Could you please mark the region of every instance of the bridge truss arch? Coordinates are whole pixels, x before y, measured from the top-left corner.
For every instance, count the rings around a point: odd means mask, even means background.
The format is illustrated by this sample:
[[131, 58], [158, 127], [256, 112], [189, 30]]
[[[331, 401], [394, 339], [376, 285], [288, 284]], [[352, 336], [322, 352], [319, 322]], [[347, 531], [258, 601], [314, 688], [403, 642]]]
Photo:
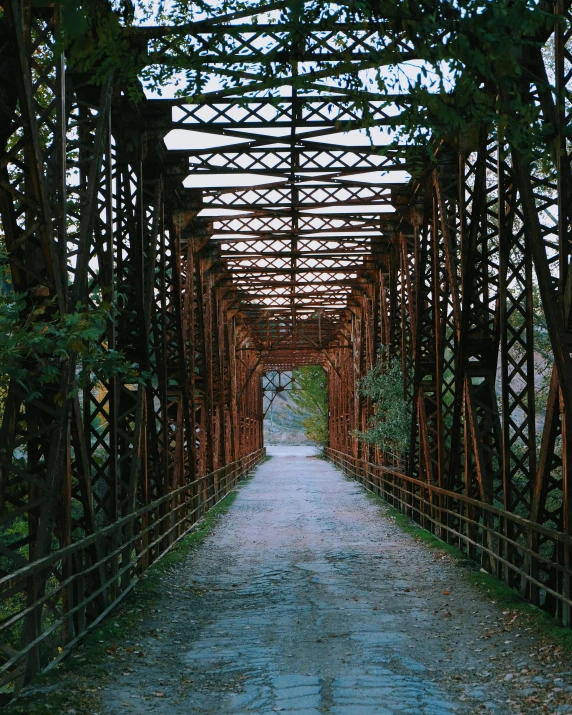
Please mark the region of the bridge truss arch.
[[[569, 470], [572, 393], [570, 309], [570, 148], [566, 133], [570, 118], [570, 20], [567, 3], [559, 3], [543, 49], [526, 64], [528, 93], [556, 144], [547, 145], [547, 167], [538, 168], [491, 129], [433, 145], [434, 160], [421, 171], [413, 148], [372, 142], [362, 133], [364, 118], [379, 138], [396, 125], [409, 96], [350, 89], [338, 80], [352, 63], [375, 69], [379, 42], [409, 62], [416, 54], [389, 25], [322, 18], [299, 35], [280, 2], [175, 27], [120, 26], [122, 37], [145, 65], [185, 68], [191, 48], [209, 79], [199, 96], [132, 99], [113, 68], [97, 84], [58, 55], [59, 5], [29, 0], [8, 0], [0, 29], [2, 172], [0, 203], [3, 238], [13, 289], [25, 297], [25, 311], [70, 316], [105, 303], [111, 305], [100, 339], [110, 351], [121, 351], [146, 379], [105, 378], [77, 391], [77, 359], [66, 354], [55, 379], [30, 399], [14, 379], [3, 396], [0, 438], [0, 602], [1, 610], [0, 682], [20, 685], [53, 660], [54, 646], [64, 644], [64, 653], [127, 593], [138, 576], [263, 457], [263, 372], [287, 372], [305, 364], [322, 364], [329, 377], [329, 455], [334, 461], [439, 535], [455, 543], [534, 602], [571, 624], [572, 493]], [[401, 463], [356, 439], [354, 431], [365, 429], [372, 410], [357, 388], [383, 346], [401, 362], [412, 416], [411, 449]]]

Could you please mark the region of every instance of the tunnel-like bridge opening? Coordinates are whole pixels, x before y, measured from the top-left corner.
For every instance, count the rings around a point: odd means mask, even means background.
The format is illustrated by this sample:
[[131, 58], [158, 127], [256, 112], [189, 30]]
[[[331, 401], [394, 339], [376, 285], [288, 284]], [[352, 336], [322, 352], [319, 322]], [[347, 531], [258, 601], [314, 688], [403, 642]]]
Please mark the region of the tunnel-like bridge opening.
[[[73, 40], [61, 55], [61, 32], [70, 32], [60, 3], [7, 0], [0, 23], [0, 132], [2, 143], [0, 207], [5, 274], [2, 320], [17, 347], [2, 347], [7, 362], [0, 390], [0, 687], [9, 692], [61, 658], [128, 593], [141, 573], [193, 527], [203, 514], [264, 459], [263, 423], [275, 377], [311, 364], [322, 366], [328, 376], [328, 457], [337, 465], [552, 614], [570, 625], [572, 522], [568, 460], [572, 403], [569, 262], [570, 240], [570, 19], [568, 2], [542, 7], [543, 22], [516, 31], [528, 53], [518, 88], [533, 114], [534, 150], [491, 118], [499, 113], [522, 128], [524, 107], [513, 105], [489, 76], [470, 75], [495, 111], [417, 145], [393, 140], [400, 124], [461, 99], [455, 91], [432, 94], [421, 75], [431, 66], [407, 26], [383, 18], [372, 4], [365, 16], [328, 2], [320, 9], [275, 3], [232, 10], [203, 9], [191, 24], [158, 25], [105, 9], [114, 40], [90, 67]], [[380, 352], [399, 363], [411, 419], [408, 447], [397, 455], [360, 438], [376, 407], [358, 385], [377, 363]], [[151, 71], [162, 77], [168, 96], [138, 91]], [[94, 17], [81, 31], [92, 45], [103, 28]], [[181, 96], [167, 86], [183, 72], [190, 86]], [[134, 86], [117, 57], [129, 58]]]

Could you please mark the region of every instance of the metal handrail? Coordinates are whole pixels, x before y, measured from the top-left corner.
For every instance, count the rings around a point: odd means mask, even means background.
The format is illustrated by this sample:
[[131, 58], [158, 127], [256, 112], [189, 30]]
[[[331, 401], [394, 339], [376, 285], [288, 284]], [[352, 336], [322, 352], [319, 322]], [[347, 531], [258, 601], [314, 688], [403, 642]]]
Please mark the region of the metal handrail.
[[[571, 607], [572, 601], [566, 585], [572, 576], [572, 571], [565, 558], [560, 562], [560, 554], [572, 547], [572, 536], [483, 501], [422, 481], [390, 467], [374, 464], [359, 458], [327, 447], [326, 456], [337, 466], [373, 492], [381, 496], [391, 505], [396, 507], [444, 541], [452, 544], [475, 560], [479, 560], [482, 568], [514, 585], [516, 573], [519, 583], [518, 592], [540, 607], [548, 595]], [[511, 537], [509, 523], [518, 526], [526, 536], [521, 542]], [[556, 559], [540, 552], [541, 545], [545, 545], [551, 541]], [[552, 573], [552, 578], [543, 580], [538, 576], [542, 570]]]
[[[142, 574], [194, 528], [205, 513], [226, 495], [265, 458], [267, 451], [263, 448], [196, 479], [83, 538], [0, 578], [0, 640], [4, 645], [0, 647], [0, 687], [18, 681], [25, 671], [27, 657], [39, 658], [42, 669], [50, 669], [67, 655], [77, 642], [106, 617], [132, 589]], [[31, 604], [27, 600], [30, 583], [47, 577], [47, 584], [43, 593]], [[25, 639], [27, 619], [34, 619], [43, 625], [34, 639]], [[206, 482], [215, 492], [205, 499], [195, 493], [197, 488]]]

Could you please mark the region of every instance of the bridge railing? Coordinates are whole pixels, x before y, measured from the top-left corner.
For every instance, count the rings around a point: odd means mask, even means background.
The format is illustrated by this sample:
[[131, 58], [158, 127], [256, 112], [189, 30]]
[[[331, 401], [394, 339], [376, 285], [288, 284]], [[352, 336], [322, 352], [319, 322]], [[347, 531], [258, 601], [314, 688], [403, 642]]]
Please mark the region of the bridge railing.
[[531, 602], [557, 617], [567, 626], [572, 626], [572, 537], [496, 506], [416, 479], [390, 467], [373, 464], [356, 457], [328, 448], [324, 451], [329, 460], [344, 472], [444, 541], [454, 546], [488, 571], [503, 580]]
[[189, 483], [146, 505], [89, 536], [75, 542], [0, 579], [0, 704], [25, 682], [27, 674], [50, 668], [59, 662], [81, 638], [115, 608], [135, 585], [141, 574], [186, 535], [206, 512], [226, 495], [264, 459], [267, 450], [261, 449]]

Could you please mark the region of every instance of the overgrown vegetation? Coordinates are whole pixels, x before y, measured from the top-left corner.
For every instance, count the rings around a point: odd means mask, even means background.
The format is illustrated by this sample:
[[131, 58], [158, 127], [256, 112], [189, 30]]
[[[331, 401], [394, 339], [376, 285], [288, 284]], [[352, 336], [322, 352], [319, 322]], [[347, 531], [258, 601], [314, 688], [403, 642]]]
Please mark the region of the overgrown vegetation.
[[[75, 397], [83, 388], [96, 389], [104, 381], [117, 377], [127, 384], [144, 383], [148, 377], [138, 366], [127, 359], [123, 352], [109, 349], [107, 343], [107, 331], [116, 318], [114, 306], [105, 301], [98, 301], [96, 307], [83, 307], [78, 303], [73, 311], [61, 314], [57, 308], [55, 298], [42, 298], [27, 292], [13, 292], [6, 253], [0, 254], [0, 425], [3, 419], [9, 388], [15, 393], [15, 398], [29, 404], [41, 396], [48, 397], [54, 405], [61, 405], [65, 399]], [[0, 547], [23, 543], [16, 553], [28, 559], [28, 522], [23, 514], [0, 525]], [[0, 573], [12, 570], [14, 563], [3, 554], [0, 558]], [[14, 451], [13, 459], [25, 469], [26, 455], [23, 449]], [[77, 500], [72, 500], [72, 508], [82, 509]], [[66, 363], [71, 372], [68, 377], [63, 368]], [[102, 420], [101, 414], [92, 417], [95, 422]], [[4, 238], [0, 234], [0, 245]]]
[[[348, 61], [343, 55], [336, 62], [315, 60], [312, 67], [293, 74], [288, 52], [257, 54], [258, 86], [278, 97], [285, 81], [301, 89], [326, 77], [337, 82], [360, 109], [364, 128], [373, 125], [372, 108], [362, 93], [364, 89], [383, 95], [408, 92], [408, 103], [400, 108], [399, 123], [389, 127], [395, 138], [395, 146], [404, 141], [417, 147], [418, 164], [433, 160], [432, 140], [444, 138], [454, 141], [462, 133], [466, 144], [476, 143], [480, 127], [495, 127], [506, 140], [541, 163], [550, 161], [545, 145], [557, 140], [543, 125], [541, 105], [530, 101], [523, 77], [522, 57], [538, 58], [555, 24], [552, 6], [530, 0], [509, 3], [492, 0], [465, 0], [457, 2], [426, 0], [348, 0], [334, 4], [313, 1], [288, 3], [271, 11], [267, 20], [283, 25], [286, 45], [297, 46], [304, 42], [308, 29], [320, 22], [324, 30], [333, 25], [361, 23], [379, 31], [368, 35], [368, 46], [376, 59], [365, 55], [363, 62]], [[72, 0], [61, 0], [63, 24], [60, 44], [76, 67], [100, 84], [113, 70], [132, 97], [141, 96], [141, 84], [161, 94], [167, 84], [173, 85], [178, 96], [200, 95], [211, 78], [211, 68], [202, 58], [191, 33], [177, 30], [195, 22], [256, 7], [259, 3], [225, 0], [215, 5], [199, 0], [135, 0], [114, 0], [109, 4], [91, 0], [80, 5]], [[161, 43], [152, 46], [157, 61], [149, 63], [146, 52], [129, 41], [131, 26], [140, 23], [174, 27], [176, 51], [162, 51]], [[224, 55], [232, 56], [237, 40], [227, 24], [225, 32], [214, 32], [209, 38], [209, 52], [221, 56], [220, 67], [225, 67]], [[239, 70], [252, 68], [246, 59], [243, 66], [229, 60], [220, 81], [228, 87], [243, 86], [249, 79]]]
[[377, 361], [359, 383], [360, 394], [371, 401], [372, 411], [366, 431], [355, 431], [353, 435], [360, 440], [375, 446], [385, 452], [400, 456], [406, 454], [409, 448], [411, 429], [411, 409], [405, 396], [403, 374], [401, 364], [396, 358], [388, 358], [386, 348], [382, 347], [379, 352]]
[[48, 387], [55, 391], [54, 402], [61, 403], [68, 395], [59, 392], [62, 363], [73, 357], [77, 363], [74, 392], [83, 387], [93, 387], [103, 379], [120, 375], [125, 380], [133, 383], [143, 381], [138, 366], [129, 363], [121, 352], [107, 349], [105, 336], [108, 325], [113, 318], [111, 305], [103, 301], [97, 308], [83, 309], [78, 304], [75, 311], [61, 315], [55, 308], [54, 300], [50, 299], [30, 305], [29, 297], [24, 293], [10, 293], [0, 297], [0, 395], [5, 395], [10, 381], [19, 386], [26, 400], [31, 400], [39, 396], [41, 389]]
[[327, 446], [329, 437], [328, 428], [328, 407], [327, 376], [323, 368], [319, 366], [305, 366], [293, 371], [294, 385], [290, 395], [295, 405], [291, 410], [302, 418], [302, 424], [307, 437], [321, 447]]

